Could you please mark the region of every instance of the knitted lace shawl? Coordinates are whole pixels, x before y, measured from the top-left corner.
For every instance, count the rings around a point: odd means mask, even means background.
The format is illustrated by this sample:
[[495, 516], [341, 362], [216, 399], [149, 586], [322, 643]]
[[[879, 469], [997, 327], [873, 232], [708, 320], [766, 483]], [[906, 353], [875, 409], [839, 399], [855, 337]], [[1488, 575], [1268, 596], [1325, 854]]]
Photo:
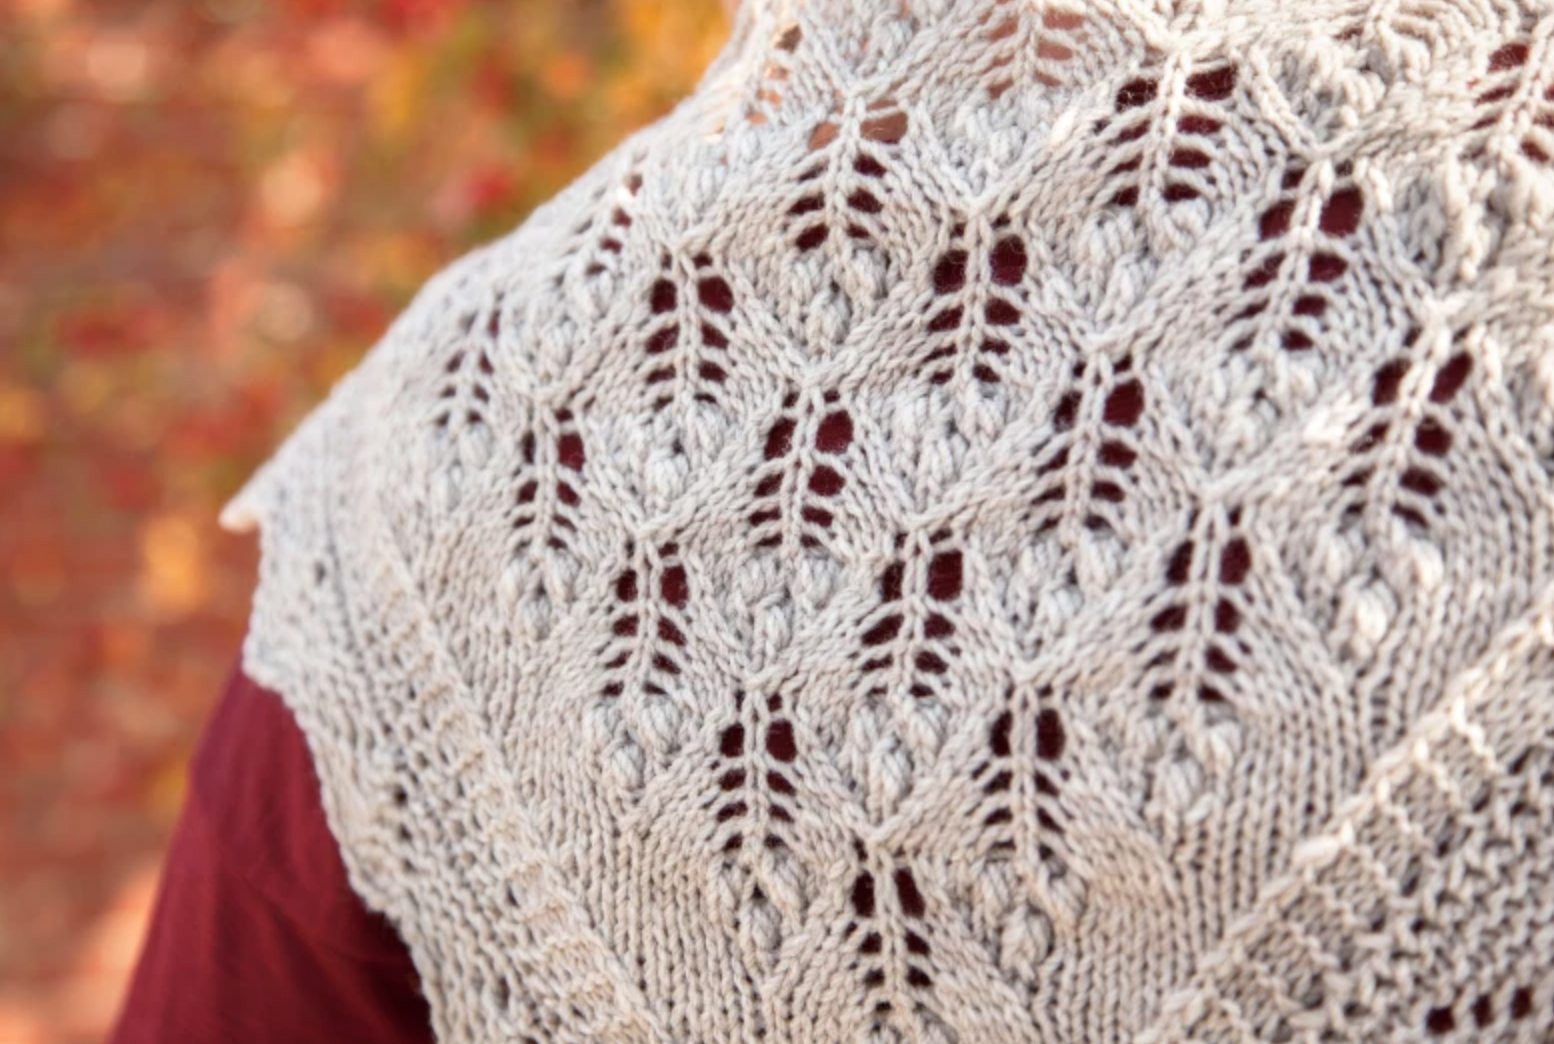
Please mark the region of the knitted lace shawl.
[[261, 562], [243, 664], [289, 703], [306, 733], [352, 885], [396, 924], [414, 954], [440, 1041], [596, 1044], [1548, 1040], [1554, 1017], [1554, 15], [1542, 5], [1498, 0], [746, 0], [729, 42], [691, 94], [503, 236], [439, 273], [223, 510], [223, 526], [259, 530]]

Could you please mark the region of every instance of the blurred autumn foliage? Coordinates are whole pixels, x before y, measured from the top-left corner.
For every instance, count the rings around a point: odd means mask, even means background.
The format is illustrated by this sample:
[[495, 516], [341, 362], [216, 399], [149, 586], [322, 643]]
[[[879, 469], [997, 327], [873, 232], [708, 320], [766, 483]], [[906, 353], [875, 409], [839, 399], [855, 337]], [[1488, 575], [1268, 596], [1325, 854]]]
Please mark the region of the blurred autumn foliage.
[[220, 504], [371, 344], [427, 276], [469, 248], [506, 231], [631, 131], [662, 114], [692, 87], [723, 42], [727, 24], [715, 0], [0, 0], [0, 1044], [100, 1040], [113, 1016], [153, 892], [160, 850], [182, 802], [185, 764], [201, 724], [237, 654], [255, 570], [253, 538], [227, 535], [214, 522]]

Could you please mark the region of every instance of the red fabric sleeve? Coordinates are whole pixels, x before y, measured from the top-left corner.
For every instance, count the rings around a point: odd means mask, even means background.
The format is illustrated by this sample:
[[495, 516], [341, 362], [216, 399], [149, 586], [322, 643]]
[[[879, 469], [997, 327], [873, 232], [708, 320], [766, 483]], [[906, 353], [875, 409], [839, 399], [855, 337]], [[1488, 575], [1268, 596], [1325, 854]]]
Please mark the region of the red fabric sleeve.
[[387, 919], [367, 909], [349, 885], [337, 845], [327, 825], [309, 749], [290, 711], [275, 694], [257, 685], [235, 665], [192, 760], [189, 792], [167, 854], [147, 934], [110, 1044], [320, 1044], [356, 1040], [395, 1044], [430, 1044], [434, 1039], [417, 975], [405, 946]]

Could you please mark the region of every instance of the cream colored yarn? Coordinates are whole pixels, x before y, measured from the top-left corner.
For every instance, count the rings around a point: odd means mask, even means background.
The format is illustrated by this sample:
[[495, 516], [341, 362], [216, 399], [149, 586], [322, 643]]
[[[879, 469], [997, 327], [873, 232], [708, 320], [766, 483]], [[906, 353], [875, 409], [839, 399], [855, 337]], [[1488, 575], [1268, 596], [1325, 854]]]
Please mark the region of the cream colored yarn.
[[727, 48], [675, 112], [630, 138], [518, 228], [438, 276], [223, 511], [224, 526], [259, 530], [262, 559], [244, 665], [291, 705], [308, 737], [352, 883], [408, 940], [442, 1041], [538, 1044], [1547, 1041], [1554, 1026], [1554, 308], [1554, 12], [1509, 0], [809, 0], [746, 0]]

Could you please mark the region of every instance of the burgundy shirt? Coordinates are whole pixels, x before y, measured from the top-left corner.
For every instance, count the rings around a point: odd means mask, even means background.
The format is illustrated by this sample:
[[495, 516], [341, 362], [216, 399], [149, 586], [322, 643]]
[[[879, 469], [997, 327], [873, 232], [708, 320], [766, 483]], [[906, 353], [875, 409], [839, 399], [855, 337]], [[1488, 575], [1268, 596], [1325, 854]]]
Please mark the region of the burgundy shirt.
[[192, 759], [188, 794], [168, 850], [148, 931], [110, 1044], [335, 1044], [343, 1040], [399, 1044], [433, 1043], [427, 1007], [408, 951], [389, 921], [366, 907], [348, 883], [338, 847], [327, 826], [311, 756], [292, 714], [277, 696], [244, 675], [236, 663]]

